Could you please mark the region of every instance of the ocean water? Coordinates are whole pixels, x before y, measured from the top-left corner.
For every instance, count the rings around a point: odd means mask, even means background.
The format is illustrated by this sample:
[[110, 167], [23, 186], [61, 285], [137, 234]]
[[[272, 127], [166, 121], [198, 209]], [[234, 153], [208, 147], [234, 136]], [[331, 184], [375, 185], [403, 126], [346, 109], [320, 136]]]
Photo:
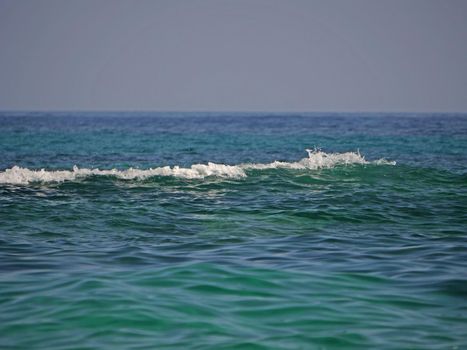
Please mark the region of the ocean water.
[[86, 113], [1, 113], [0, 118], [0, 349], [467, 349], [467, 115], [342, 114]]

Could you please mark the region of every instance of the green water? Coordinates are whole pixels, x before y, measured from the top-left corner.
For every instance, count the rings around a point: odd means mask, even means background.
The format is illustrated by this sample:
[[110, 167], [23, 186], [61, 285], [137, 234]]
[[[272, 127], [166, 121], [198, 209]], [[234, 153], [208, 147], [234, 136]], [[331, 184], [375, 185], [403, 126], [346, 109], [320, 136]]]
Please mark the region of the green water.
[[[279, 115], [275, 116], [223, 115], [5, 115], [0, 116], [0, 253], [0, 349], [467, 349], [467, 118], [460, 116], [403, 116]], [[118, 169], [113, 173], [72, 169], [73, 164], [82, 169]], [[323, 153], [306, 154], [305, 148], [323, 147]], [[224, 169], [208, 162], [233, 166]]]

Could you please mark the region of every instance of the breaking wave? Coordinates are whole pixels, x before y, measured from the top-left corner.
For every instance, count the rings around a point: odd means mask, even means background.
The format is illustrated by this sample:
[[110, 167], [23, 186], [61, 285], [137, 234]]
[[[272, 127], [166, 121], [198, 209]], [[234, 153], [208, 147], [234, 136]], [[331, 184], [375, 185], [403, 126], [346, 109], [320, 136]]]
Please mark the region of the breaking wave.
[[124, 170], [113, 169], [107, 170], [79, 168], [75, 165], [72, 170], [33, 170], [16, 166], [1, 172], [0, 173], [0, 183], [5, 184], [25, 184], [37, 182], [47, 183], [48, 182], [57, 182], [70, 181], [91, 176], [113, 176], [120, 179], [130, 180], [133, 179], [143, 179], [158, 176], [169, 176], [188, 179], [201, 179], [207, 177], [232, 178], [240, 178], [247, 177], [248, 170], [283, 169], [308, 169], [312, 170], [324, 168], [330, 168], [341, 165], [366, 164], [378, 164], [395, 165], [395, 162], [388, 161], [381, 159], [375, 161], [369, 162], [358, 152], [332, 153], [327, 153], [320, 151], [307, 149], [308, 157], [296, 162], [289, 162], [275, 161], [271, 163], [250, 163], [235, 165], [228, 165], [212, 163], [202, 164], [195, 164], [188, 168], [176, 166], [171, 167], [169, 166], [145, 169], [139, 169], [131, 168]]

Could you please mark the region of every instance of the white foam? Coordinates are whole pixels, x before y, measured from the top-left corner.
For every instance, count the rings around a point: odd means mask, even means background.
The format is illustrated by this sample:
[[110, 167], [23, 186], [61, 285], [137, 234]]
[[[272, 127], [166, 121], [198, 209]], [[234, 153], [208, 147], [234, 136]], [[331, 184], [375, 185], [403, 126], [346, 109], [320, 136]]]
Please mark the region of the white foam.
[[[0, 183], [5, 184], [26, 184], [36, 182], [43, 182], [41, 183], [70, 181], [91, 176], [114, 176], [120, 179], [143, 179], [155, 176], [170, 176], [188, 179], [201, 179], [207, 177], [234, 178], [242, 178], [247, 176], [246, 171], [251, 170], [258, 170], [282, 168], [287, 169], [310, 169], [331, 168], [338, 165], [363, 164], [369, 164], [359, 152], [333, 153], [329, 154], [321, 151], [313, 150], [307, 150], [309, 156], [297, 162], [286, 162], [276, 161], [271, 163], [261, 164], [250, 164], [230, 165], [218, 164], [209, 162], [208, 164], [195, 164], [188, 168], [183, 168], [178, 166], [170, 167], [169, 166], [146, 169], [137, 169], [131, 168], [124, 170], [113, 169], [109, 170], [101, 170], [97, 168], [91, 169], [74, 166], [72, 170], [33, 170], [26, 168], [15, 166], [0, 173]], [[382, 159], [372, 162], [374, 164], [389, 164], [394, 165], [395, 163]]]
[[246, 164], [242, 165], [242, 169], [259, 169], [257, 170], [278, 168], [291, 169], [309, 169], [313, 170], [323, 168], [331, 168], [338, 165], [363, 164], [369, 164], [359, 152], [333, 153], [329, 154], [318, 150], [313, 150], [307, 149], [308, 154], [308, 158], [305, 158], [297, 162], [283, 162], [277, 161], [266, 164]]
[[225, 178], [238, 178], [246, 176], [245, 172], [237, 166], [233, 166], [211, 163], [206, 164], [197, 164], [193, 165], [189, 168], [182, 168], [178, 166], [171, 167], [167, 166], [163, 167], [146, 169], [138, 169], [130, 168], [126, 170], [120, 170], [116, 169], [106, 170], [73, 167], [73, 170], [68, 170], [48, 171], [43, 169], [39, 170], [32, 170], [15, 166], [0, 173], [0, 183], [9, 184], [25, 184], [33, 182], [58, 182], [69, 181], [94, 175], [99, 176], [114, 176], [121, 179], [142, 179], [155, 176], [171, 176], [189, 179], [201, 179], [210, 176]]

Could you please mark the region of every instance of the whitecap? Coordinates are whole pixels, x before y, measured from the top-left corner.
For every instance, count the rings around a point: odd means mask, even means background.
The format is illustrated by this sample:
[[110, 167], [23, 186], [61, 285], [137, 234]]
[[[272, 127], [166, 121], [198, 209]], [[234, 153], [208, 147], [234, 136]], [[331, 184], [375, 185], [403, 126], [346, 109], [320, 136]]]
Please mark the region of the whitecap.
[[252, 163], [233, 165], [218, 164], [210, 162], [206, 164], [195, 164], [188, 168], [177, 166], [172, 167], [168, 166], [145, 169], [139, 169], [131, 168], [123, 170], [115, 169], [105, 170], [101, 170], [97, 168], [79, 168], [75, 165], [72, 170], [44, 170], [46, 169], [35, 170], [15, 166], [0, 173], [0, 183], [7, 184], [25, 184], [37, 182], [41, 183], [71, 181], [92, 176], [113, 176], [118, 178], [127, 180], [136, 179], [143, 179], [156, 176], [169, 176], [187, 179], [202, 179], [207, 177], [230, 178], [246, 178], [248, 170], [281, 169], [307, 169], [311, 170], [323, 168], [330, 168], [341, 165], [363, 164], [390, 165], [395, 165], [395, 162], [388, 161], [384, 159], [380, 159], [369, 163], [359, 152], [327, 153], [317, 150], [307, 150], [308, 157], [296, 162], [291, 162], [275, 161], [271, 163]]

